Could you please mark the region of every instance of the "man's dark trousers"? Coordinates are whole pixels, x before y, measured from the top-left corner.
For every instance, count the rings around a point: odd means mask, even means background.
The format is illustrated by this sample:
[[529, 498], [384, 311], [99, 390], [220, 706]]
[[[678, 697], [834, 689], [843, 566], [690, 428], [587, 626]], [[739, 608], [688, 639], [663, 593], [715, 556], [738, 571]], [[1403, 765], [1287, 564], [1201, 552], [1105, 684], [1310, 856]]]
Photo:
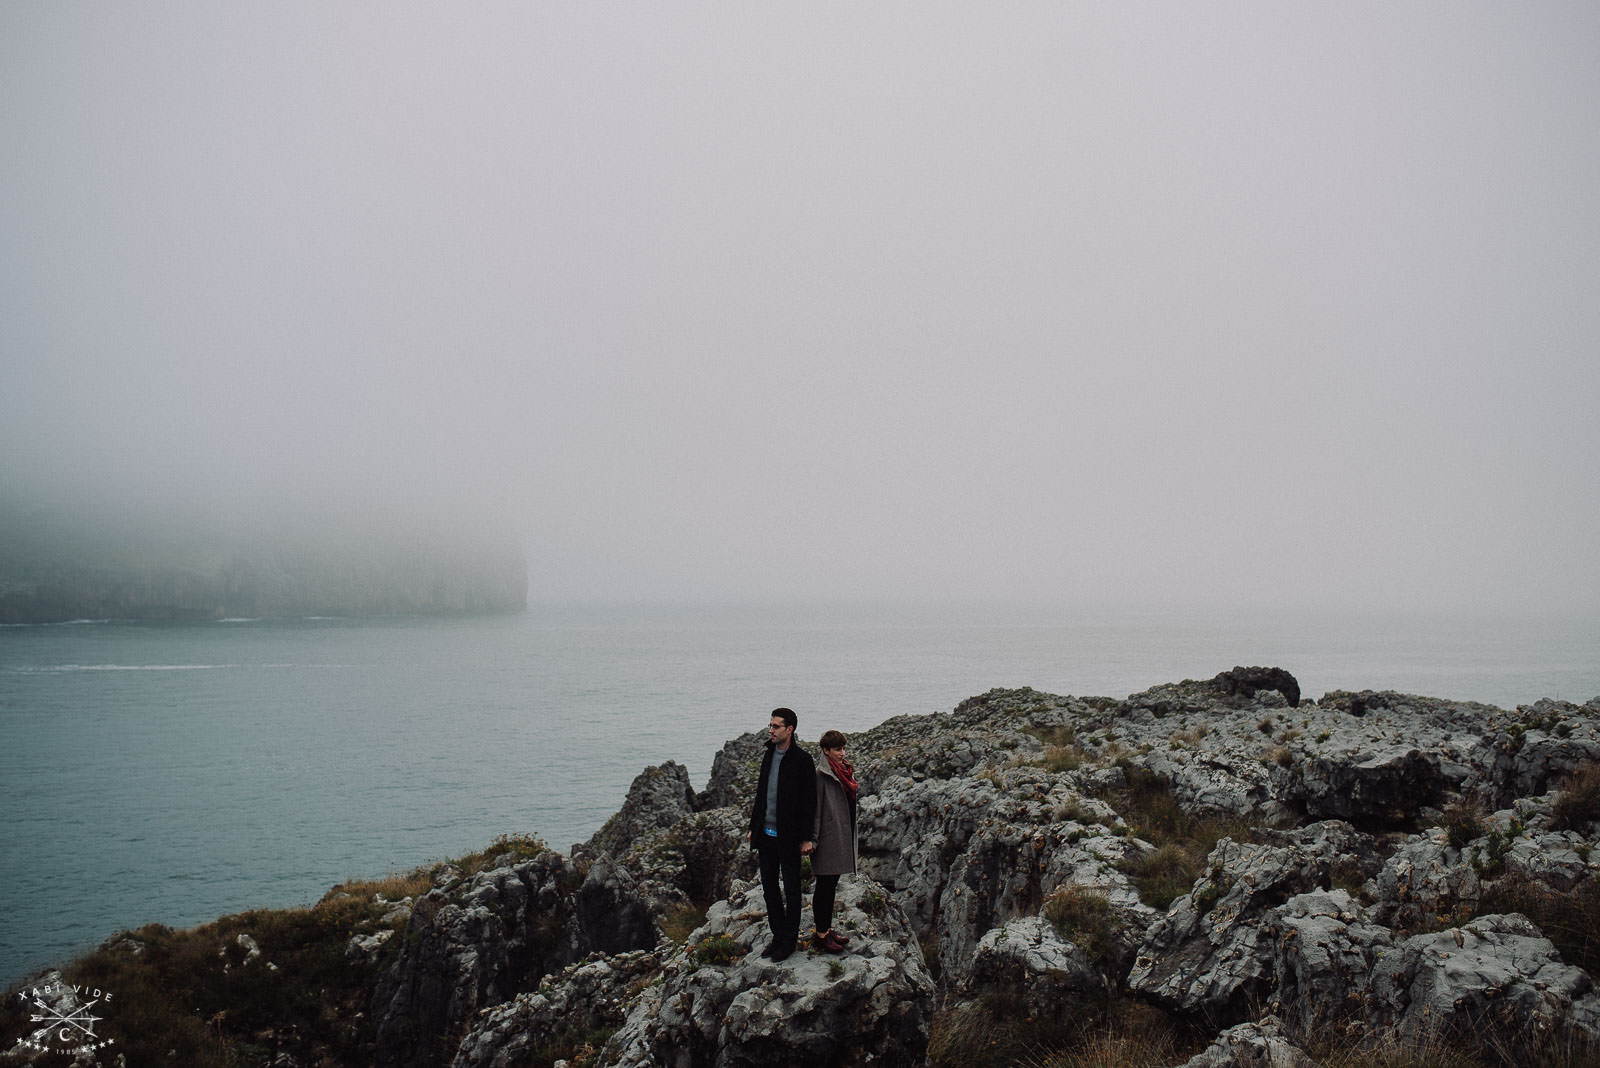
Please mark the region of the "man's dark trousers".
[[801, 881], [801, 855], [798, 843], [781, 843], [778, 839], [767, 836], [757, 836], [757, 847], [759, 866], [769, 921], [773, 934], [773, 944], [795, 945], [798, 939], [803, 901]]

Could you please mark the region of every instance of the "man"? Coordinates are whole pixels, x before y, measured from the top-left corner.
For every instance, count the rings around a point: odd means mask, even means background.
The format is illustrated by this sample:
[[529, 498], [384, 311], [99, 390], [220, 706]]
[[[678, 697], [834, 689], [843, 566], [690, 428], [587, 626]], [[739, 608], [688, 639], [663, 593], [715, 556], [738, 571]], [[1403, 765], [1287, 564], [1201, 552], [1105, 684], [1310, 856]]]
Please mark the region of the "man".
[[802, 900], [800, 873], [802, 853], [810, 851], [816, 800], [816, 772], [812, 757], [793, 740], [798, 718], [793, 710], [779, 707], [771, 712], [768, 746], [760, 768], [749, 824], [750, 843], [756, 850], [773, 939], [761, 955], [778, 962], [787, 958], [797, 946]]

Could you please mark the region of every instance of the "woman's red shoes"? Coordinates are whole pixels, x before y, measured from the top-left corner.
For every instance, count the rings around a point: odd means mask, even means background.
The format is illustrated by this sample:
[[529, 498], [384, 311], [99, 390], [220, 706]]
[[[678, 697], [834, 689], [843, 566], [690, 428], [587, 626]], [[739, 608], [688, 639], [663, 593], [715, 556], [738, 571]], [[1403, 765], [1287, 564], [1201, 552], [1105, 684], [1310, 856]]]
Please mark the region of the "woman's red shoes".
[[814, 939], [814, 944], [825, 952], [836, 953], [843, 951], [848, 943], [848, 937], [839, 935], [830, 930]]

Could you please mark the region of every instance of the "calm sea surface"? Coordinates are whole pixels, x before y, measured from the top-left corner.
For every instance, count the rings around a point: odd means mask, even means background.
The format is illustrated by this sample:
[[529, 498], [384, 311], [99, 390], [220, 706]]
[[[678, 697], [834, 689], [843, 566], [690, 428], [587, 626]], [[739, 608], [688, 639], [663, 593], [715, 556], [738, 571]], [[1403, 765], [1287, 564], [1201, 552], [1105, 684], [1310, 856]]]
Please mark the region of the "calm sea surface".
[[340, 880], [378, 876], [480, 849], [501, 833], [535, 833], [560, 850], [589, 837], [618, 807], [632, 778], [646, 766], [676, 759], [703, 786], [714, 754], [726, 739], [763, 727], [774, 705], [795, 707], [806, 741], [828, 728], [862, 730], [896, 714], [946, 712], [966, 697], [1000, 686], [1119, 698], [1162, 682], [1205, 677], [1240, 663], [1285, 666], [1312, 697], [1333, 689], [1390, 689], [1511, 706], [1549, 696], [1582, 702], [1600, 693], [1600, 621], [1457, 621], [1290, 616], [1075, 615], [1036, 608], [606, 607], [536, 606], [523, 615], [459, 620], [317, 620], [171, 625], [108, 623], [0, 627], [0, 857], [5, 907], [0, 909], [0, 985], [93, 946], [117, 930], [157, 921], [183, 927], [249, 908], [309, 905]]

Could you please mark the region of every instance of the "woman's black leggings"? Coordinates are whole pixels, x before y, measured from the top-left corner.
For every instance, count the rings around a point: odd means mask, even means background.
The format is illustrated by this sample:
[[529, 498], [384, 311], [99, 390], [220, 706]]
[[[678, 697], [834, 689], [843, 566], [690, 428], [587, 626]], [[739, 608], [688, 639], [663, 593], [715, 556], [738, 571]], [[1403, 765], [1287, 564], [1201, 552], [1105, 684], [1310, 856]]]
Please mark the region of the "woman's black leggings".
[[816, 875], [813, 897], [813, 908], [816, 931], [821, 934], [831, 930], [837, 888], [840, 875]]

